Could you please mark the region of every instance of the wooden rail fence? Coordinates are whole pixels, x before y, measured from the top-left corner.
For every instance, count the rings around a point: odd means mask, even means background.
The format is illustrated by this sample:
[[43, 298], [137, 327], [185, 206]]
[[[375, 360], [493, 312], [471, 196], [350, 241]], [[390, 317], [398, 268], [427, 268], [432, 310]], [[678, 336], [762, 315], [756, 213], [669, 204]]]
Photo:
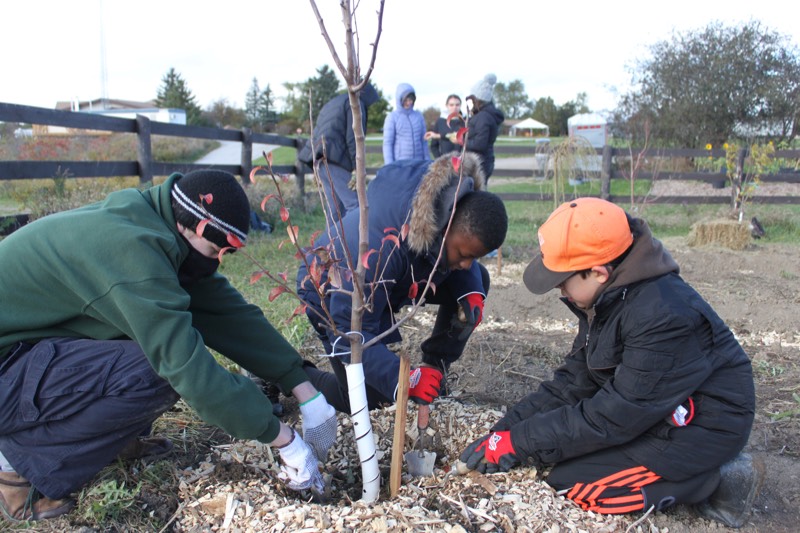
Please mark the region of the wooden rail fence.
[[[0, 161], [0, 180], [53, 178], [67, 169], [69, 177], [92, 177], [137, 176], [141, 182], [150, 182], [153, 177], [200, 168], [207, 168], [208, 165], [160, 162], [153, 160], [151, 138], [156, 135], [241, 142], [240, 164], [222, 164], [214, 167], [240, 176], [245, 185], [252, 167], [253, 143], [260, 143], [284, 146], [299, 150], [305, 142], [305, 138], [256, 133], [247, 128], [236, 130], [170, 124], [152, 121], [140, 115], [135, 119], [129, 119], [77, 112], [62, 111], [0, 102], [0, 122], [58, 126], [79, 130], [133, 133], [137, 138], [137, 161]], [[623, 149], [606, 146], [595, 151], [601, 161], [599, 174], [601, 197], [614, 201], [628, 201], [629, 197], [617, 198], [610, 195], [610, 183], [612, 179], [628, 178], [626, 173], [614, 167], [615, 159], [641, 155], [650, 158], [717, 158], [725, 156], [725, 150], [679, 149]], [[502, 156], [533, 157], [540, 153], [533, 144], [521, 146], [495, 146], [498, 159], [494, 177], [534, 177], [533, 163], [529, 169], [502, 169]], [[703, 181], [711, 183], [726, 179], [725, 173], [689, 172], [639, 172], [636, 180], [661, 179]], [[731, 198], [724, 196], [663, 196], [650, 198], [646, 201], [661, 203], [729, 203]], [[297, 160], [294, 165], [274, 166], [275, 173], [294, 175], [301, 194], [305, 189], [305, 175], [312, 171]], [[762, 182], [777, 182], [800, 183], [800, 172], [781, 172], [760, 177]], [[552, 200], [552, 195], [545, 193], [507, 193], [499, 195], [506, 200]], [[800, 204], [800, 195], [758, 197], [752, 201], [764, 203]], [[800, 159], [800, 150], [777, 150], [773, 158]], [[367, 145], [367, 153], [381, 153], [381, 146]], [[367, 168], [368, 174], [374, 175], [378, 168]], [[739, 156], [743, 162], [746, 154], [742, 151]]]

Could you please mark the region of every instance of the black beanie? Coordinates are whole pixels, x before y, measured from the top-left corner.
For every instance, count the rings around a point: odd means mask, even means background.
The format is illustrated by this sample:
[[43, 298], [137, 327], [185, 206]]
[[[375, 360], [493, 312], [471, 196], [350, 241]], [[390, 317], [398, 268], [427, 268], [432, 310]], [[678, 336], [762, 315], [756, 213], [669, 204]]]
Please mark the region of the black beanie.
[[[194, 170], [175, 180], [171, 194], [175, 220], [193, 231], [201, 220], [209, 220], [201, 236], [221, 247], [231, 246], [226, 235], [233, 234], [244, 244], [246, 240], [250, 219], [250, 208], [249, 201], [242, 187], [233, 175], [227, 172], [218, 170]], [[210, 202], [206, 199], [210, 193]]]

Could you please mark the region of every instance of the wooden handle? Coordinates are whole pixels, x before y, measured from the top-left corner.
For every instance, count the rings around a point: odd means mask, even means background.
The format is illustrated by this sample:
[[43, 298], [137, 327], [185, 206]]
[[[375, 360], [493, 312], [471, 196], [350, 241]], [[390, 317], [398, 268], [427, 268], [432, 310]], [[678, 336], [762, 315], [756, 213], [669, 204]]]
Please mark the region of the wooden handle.
[[398, 494], [401, 482], [403, 454], [405, 442], [405, 433], [407, 413], [407, 406], [409, 386], [410, 364], [410, 360], [407, 354], [400, 352], [400, 366], [398, 380], [398, 385], [395, 408], [396, 408], [389, 484], [390, 486], [390, 496], [393, 498]]
[[429, 423], [430, 409], [430, 405], [419, 405], [417, 415], [417, 427], [420, 431], [420, 433], [428, 427]]

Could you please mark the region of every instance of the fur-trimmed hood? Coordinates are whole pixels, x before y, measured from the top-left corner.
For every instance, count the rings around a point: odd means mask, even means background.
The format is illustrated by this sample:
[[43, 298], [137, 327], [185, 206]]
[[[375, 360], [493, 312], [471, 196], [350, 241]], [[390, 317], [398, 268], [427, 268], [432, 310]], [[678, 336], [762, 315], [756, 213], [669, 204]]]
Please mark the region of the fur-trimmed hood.
[[[413, 199], [407, 241], [409, 248], [413, 253], [420, 254], [439, 249], [442, 231], [449, 220], [458, 187], [458, 199], [469, 192], [480, 190], [484, 187], [485, 176], [481, 166], [481, 157], [468, 151], [462, 158], [460, 172], [454, 169], [452, 161], [454, 154], [446, 154], [433, 161], [422, 178]], [[463, 180], [459, 186], [459, 173], [463, 174]]]

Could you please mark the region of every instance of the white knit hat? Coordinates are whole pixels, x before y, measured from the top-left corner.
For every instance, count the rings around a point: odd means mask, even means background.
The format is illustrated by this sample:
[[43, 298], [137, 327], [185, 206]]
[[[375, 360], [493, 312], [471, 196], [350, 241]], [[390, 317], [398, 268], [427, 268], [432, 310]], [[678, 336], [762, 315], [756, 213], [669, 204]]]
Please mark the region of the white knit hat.
[[493, 100], [493, 88], [498, 78], [492, 73], [486, 75], [483, 79], [474, 85], [471, 90], [470, 95], [475, 97], [475, 98], [484, 102], [489, 102]]

